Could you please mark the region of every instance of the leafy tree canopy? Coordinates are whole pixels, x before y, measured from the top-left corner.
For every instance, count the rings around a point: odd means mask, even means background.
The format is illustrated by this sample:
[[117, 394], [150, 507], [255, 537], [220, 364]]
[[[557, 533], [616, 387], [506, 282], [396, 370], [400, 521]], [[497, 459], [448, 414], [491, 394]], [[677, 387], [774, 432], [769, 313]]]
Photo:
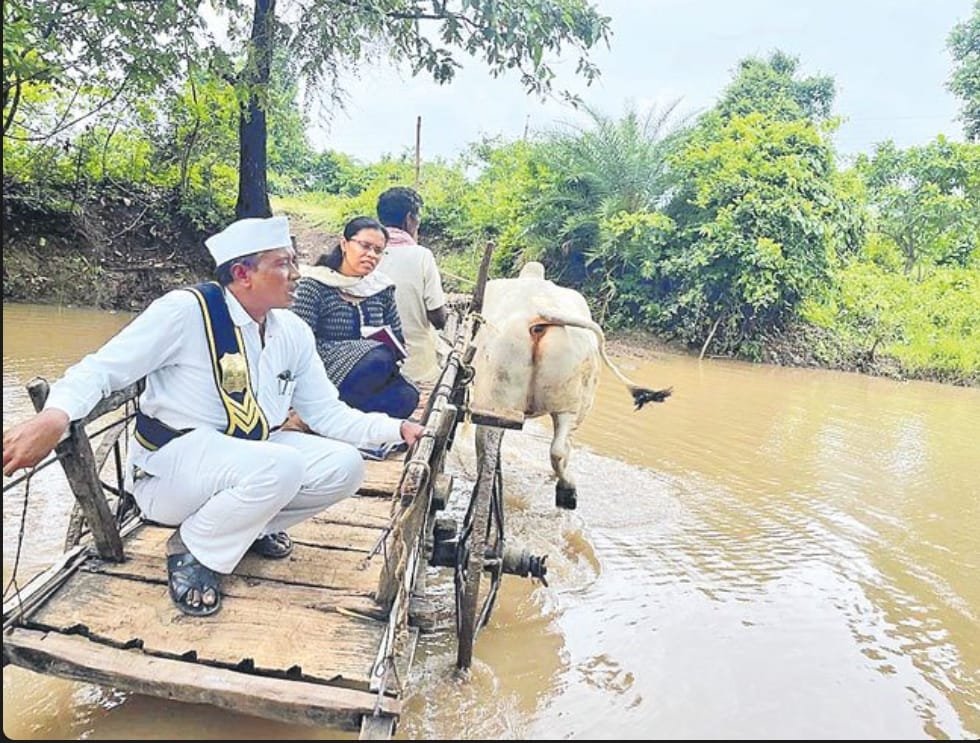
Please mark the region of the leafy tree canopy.
[[880, 144], [872, 157], [860, 156], [856, 167], [868, 185], [869, 199], [876, 216], [878, 229], [893, 240], [903, 255], [905, 272], [931, 264], [980, 265], [980, 214], [976, 206], [980, 201], [980, 144], [957, 143], [940, 136], [928, 145], [900, 150], [890, 141]]
[[857, 186], [836, 171], [833, 152], [821, 130], [807, 120], [777, 121], [758, 112], [725, 120], [721, 117], [708, 117], [671, 162], [682, 186], [666, 211], [677, 229], [664, 243], [658, 267], [661, 316], [652, 318], [692, 342], [712, 338], [731, 350], [748, 351], [761, 332], [781, 324], [792, 315], [801, 299], [826, 281], [837, 254], [855, 251], [864, 234]]
[[951, 92], [963, 99], [961, 114], [966, 136], [974, 142], [980, 141], [980, 0], [974, 3], [974, 11], [970, 18], [955, 26], [948, 37], [948, 47], [954, 59], [954, 71], [948, 85]]
[[[288, 26], [287, 45], [291, 56], [298, 61], [300, 72], [310, 83], [335, 82], [339, 72], [367, 58], [386, 58], [410, 63], [413, 73], [429, 72], [437, 83], [451, 82], [460, 64], [456, 55], [461, 51], [483, 61], [494, 77], [514, 68], [529, 92], [548, 93], [555, 77], [551, 61], [570, 50], [578, 54], [576, 72], [591, 82], [599, 73], [587, 55], [596, 44], [608, 42], [610, 19], [597, 13], [588, 0], [353, 0], [347, 1], [297, 0], [284, 8], [280, 20]], [[222, 0], [218, 3], [233, 12], [241, 10], [240, 0]], [[239, 34], [243, 16], [237, 12]]]
[[[16, 121], [25, 126], [33, 117], [21, 108], [26, 87], [48, 84], [70, 92], [96, 82], [106, 93], [106, 103], [116, 99], [128, 87], [152, 89], [179, 72], [196, 66], [233, 83], [240, 108], [238, 216], [268, 213], [266, 109], [270, 107], [272, 61], [282, 49], [299, 78], [304, 79], [310, 91], [328, 90], [334, 100], [340, 100], [340, 72], [356, 68], [363, 59], [376, 58], [408, 63], [414, 73], [428, 72], [439, 83], [450, 82], [461, 65], [457, 58], [461, 52], [483, 62], [494, 76], [515, 69], [528, 92], [551, 93], [555, 73], [551, 65], [561, 55], [578, 54], [576, 72], [590, 82], [599, 74], [587, 55], [597, 44], [608, 42], [610, 18], [600, 15], [588, 0], [293, 0], [277, 8], [277, 0], [211, 0], [212, 13], [205, 16], [201, 0], [14, 0], [4, 3], [4, 136]], [[40, 141], [74, 125], [99, 108], [71, 113], [58, 121], [56, 129], [35, 133]], [[227, 36], [231, 51], [220, 40]]]
[[766, 60], [750, 57], [741, 61], [733, 80], [724, 91], [716, 110], [724, 117], [742, 116], [754, 112], [762, 113], [774, 119], [786, 121], [802, 118], [818, 121], [829, 118], [835, 96], [835, 86], [833, 78], [826, 76], [815, 76], [798, 79], [798, 58], [776, 50]]
[[[603, 221], [620, 213], [644, 212], [655, 209], [664, 199], [670, 184], [667, 157], [677, 138], [683, 122], [673, 120], [676, 103], [642, 112], [629, 105], [621, 118], [610, 117], [587, 107], [588, 125], [554, 133], [541, 142], [535, 154], [538, 177], [526, 199], [523, 221], [528, 238], [526, 256], [544, 261], [557, 279], [581, 286], [591, 270], [588, 265], [601, 255], [615, 261], [615, 252], [601, 251]], [[603, 271], [603, 266], [595, 266], [594, 270]]]
[[201, 0], [136, 0], [129, 2], [114, 0], [4, 0], [3, 5], [3, 131], [5, 135], [16, 121], [30, 125], [32, 110], [25, 103], [27, 87], [53, 86], [76, 96], [87, 93], [88, 109], [70, 111], [54, 131], [32, 131], [33, 139], [46, 138], [99, 110], [124, 92], [151, 91], [177, 72], [186, 58], [197, 48], [203, 24], [197, 10]]

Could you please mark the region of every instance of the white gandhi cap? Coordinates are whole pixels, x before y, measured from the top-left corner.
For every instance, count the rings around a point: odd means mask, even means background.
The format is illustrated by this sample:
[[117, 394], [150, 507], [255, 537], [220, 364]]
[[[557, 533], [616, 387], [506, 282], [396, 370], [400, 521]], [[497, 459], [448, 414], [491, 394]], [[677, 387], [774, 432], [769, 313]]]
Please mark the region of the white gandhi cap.
[[239, 257], [263, 251], [287, 247], [292, 245], [290, 236], [288, 218], [284, 216], [265, 218], [247, 218], [235, 221], [219, 233], [207, 239], [205, 243], [217, 266]]

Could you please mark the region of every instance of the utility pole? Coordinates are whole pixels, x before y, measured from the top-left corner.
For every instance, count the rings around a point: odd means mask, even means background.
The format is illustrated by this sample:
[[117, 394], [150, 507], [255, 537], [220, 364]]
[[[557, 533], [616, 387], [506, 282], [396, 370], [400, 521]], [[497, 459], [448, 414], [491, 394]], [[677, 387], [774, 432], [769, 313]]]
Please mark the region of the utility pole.
[[415, 181], [414, 186], [416, 190], [419, 188], [420, 176], [420, 139], [421, 123], [422, 119], [420, 115], [418, 115], [416, 123], [415, 154]]

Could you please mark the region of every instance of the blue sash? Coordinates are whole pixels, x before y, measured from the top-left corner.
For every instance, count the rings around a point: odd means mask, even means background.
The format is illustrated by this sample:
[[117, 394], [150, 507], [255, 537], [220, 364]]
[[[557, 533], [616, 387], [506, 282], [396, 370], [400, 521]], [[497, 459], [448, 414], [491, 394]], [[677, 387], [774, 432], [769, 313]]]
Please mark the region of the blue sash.
[[[265, 440], [269, 434], [268, 423], [255, 398], [240, 330], [231, 319], [222, 287], [215, 282], [207, 282], [187, 289], [195, 296], [200, 306], [210, 353], [216, 389], [227, 414], [227, 424], [222, 432], [234, 437], [252, 440]], [[192, 429], [173, 429], [160, 421], [137, 411], [135, 437], [146, 448], [155, 450]]]

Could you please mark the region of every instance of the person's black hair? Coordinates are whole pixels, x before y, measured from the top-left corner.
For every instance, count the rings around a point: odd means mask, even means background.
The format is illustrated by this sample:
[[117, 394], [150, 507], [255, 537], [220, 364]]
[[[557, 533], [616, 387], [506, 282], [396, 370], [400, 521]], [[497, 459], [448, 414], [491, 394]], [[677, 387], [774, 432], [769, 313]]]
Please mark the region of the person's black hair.
[[315, 262], [315, 266], [324, 266], [332, 269], [338, 271], [342, 263], [342, 253], [341, 246], [338, 244], [328, 252], [321, 254]]
[[422, 197], [414, 189], [407, 187], [392, 187], [380, 194], [377, 204], [378, 218], [383, 224], [400, 228], [404, 228], [406, 217], [410, 214], [417, 217], [423, 204]]
[[[386, 243], [389, 238], [389, 234], [386, 228], [375, 219], [363, 215], [352, 219], [346, 224], [343, 233], [344, 238], [349, 240], [362, 230], [367, 229], [374, 229], [380, 231], [385, 237]], [[340, 243], [329, 251], [320, 255], [314, 263], [318, 266], [325, 266], [338, 272], [343, 260], [343, 256]]]
[[259, 253], [252, 253], [229, 260], [216, 267], [215, 272], [215, 277], [217, 281], [221, 286], [225, 287], [229, 285], [233, 282], [232, 267], [237, 264], [243, 265], [249, 268], [255, 268], [259, 260]]
[[366, 229], [375, 229], [382, 232], [386, 241], [390, 238], [387, 228], [377, 220], [366, 216], [358, 216], [348, 221], [344, 228], [343, 233], [344, 238], [349, 240], [360, 231]]

